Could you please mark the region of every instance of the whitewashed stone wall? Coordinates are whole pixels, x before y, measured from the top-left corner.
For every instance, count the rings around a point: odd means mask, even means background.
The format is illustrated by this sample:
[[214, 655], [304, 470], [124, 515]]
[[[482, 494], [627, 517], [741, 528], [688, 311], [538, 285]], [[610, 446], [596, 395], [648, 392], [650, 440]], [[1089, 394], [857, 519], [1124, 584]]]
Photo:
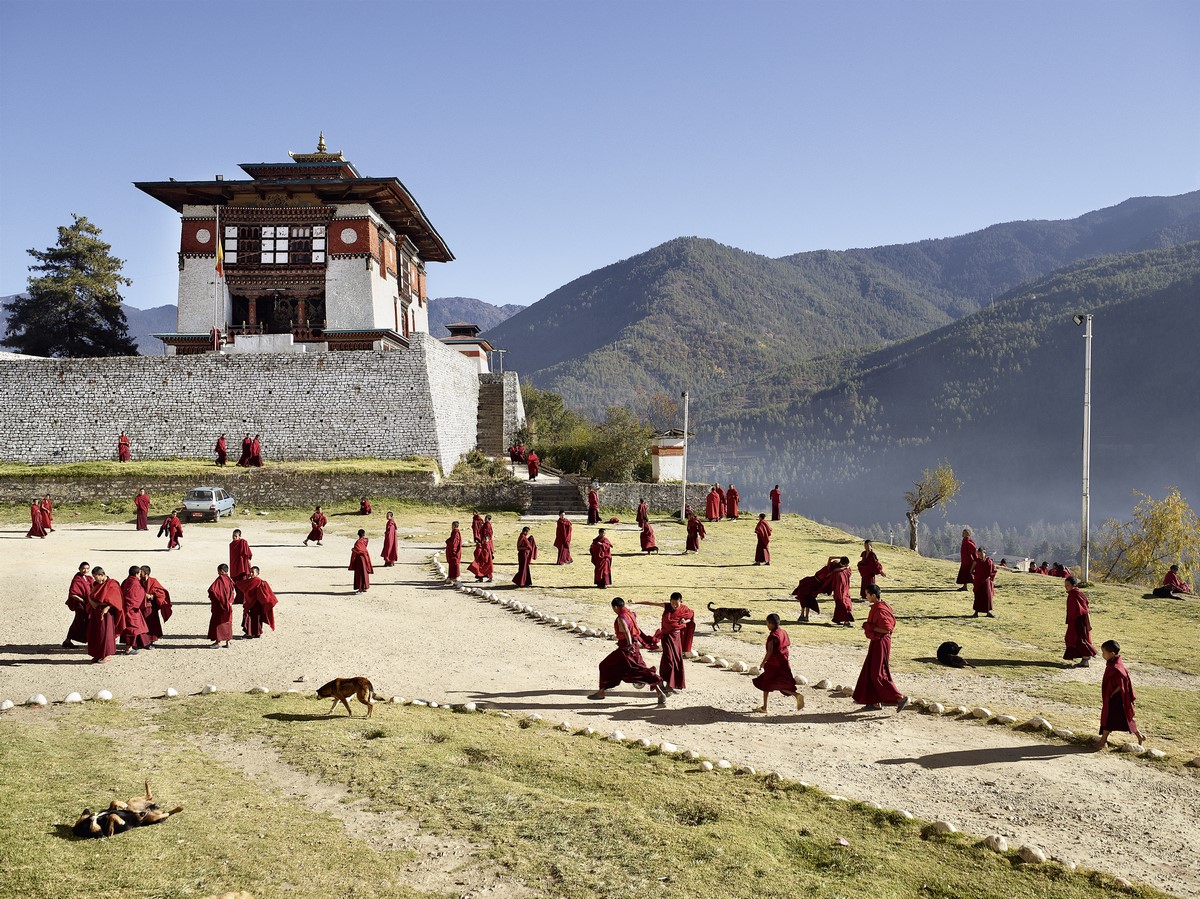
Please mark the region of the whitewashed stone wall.
[[266, 459], [286, 460], [328, 458], [431, 456], [447, 471], [475, 445], [479, 377], [470, 362], [428, 335], [416, 334], [409, 349], [385, 352], [339, 352], [316, 355], [204, 355], [83, 360], [0, 360], [0, 421], [9, 439], [0, 446], [2, 460], [42, 463], [115, 458], [117, 436], [123, 428], [131, 438], [134, 459], [207, 456], [221, 431], [227, 432], [230, 453], [236, 458], [244, 433], [260, 433]]
[[369, 329], [375, 327], [373, 306], [364, 302], [364, 298], [371, 296], [372, 286], [369, 279], [373, 277], [379, 281], [377, 273], [368, 271], [363, 257], [329, 259], [326, 274], [326, 322], [329, 329]]
[[[217, 277], [215, 269], [215, 257], [184, 257], [184, 266], [179, 275], [177, 326], [178, 333], [207, 333], [215, 326], [224, 328], [226, 322], [231, 320], [232, 310], [228, 291], [223, 284], [220, 288], [220, 301], [217, 300]], [[214, 319], [220, 302], [219, 318]]]

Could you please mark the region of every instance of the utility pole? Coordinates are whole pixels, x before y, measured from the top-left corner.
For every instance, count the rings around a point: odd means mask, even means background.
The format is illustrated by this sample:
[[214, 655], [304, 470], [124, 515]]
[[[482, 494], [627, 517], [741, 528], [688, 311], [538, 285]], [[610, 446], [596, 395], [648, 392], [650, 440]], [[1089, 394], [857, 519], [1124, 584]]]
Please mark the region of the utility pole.
[[680, 523], [686, 522], [685, 512], [687, 504], [687, 461], [688, 439], [688, 391], [683, 391], [681, 395], [684, 410], [683, 429], [682, 496], [681, 494]]
[[1082, 488], [1081, 544], [1081, 575], [1083, 584], [1089, 582], [1090, 560], [1090, 470], [1091, 414], [1092, 324], [1093, 316], [1089, 314], [1077, 314], [1072, 318], [1077, 325], [1084, 325], [1085, 357], [1084, 405], [1082, 449], [1083, 463]]

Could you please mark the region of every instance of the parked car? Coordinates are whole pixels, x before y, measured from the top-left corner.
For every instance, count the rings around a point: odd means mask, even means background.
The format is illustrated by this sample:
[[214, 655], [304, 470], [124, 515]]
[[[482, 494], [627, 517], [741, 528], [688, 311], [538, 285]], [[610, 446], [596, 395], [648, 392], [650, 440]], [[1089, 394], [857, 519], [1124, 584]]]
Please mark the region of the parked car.
[[235, 499], [221, 488], [215, 487], [197, 487], [188, 491], [183, 500], [184, 520], [194, 521], [208, 519], [216, 521], [223, 515], [231, 515], [235, 504]]

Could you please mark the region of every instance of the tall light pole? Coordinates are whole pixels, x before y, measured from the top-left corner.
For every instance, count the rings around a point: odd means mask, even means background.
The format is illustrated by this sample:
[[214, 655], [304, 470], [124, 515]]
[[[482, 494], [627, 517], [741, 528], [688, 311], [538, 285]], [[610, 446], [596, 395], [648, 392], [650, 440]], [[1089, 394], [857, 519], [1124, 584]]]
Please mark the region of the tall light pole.
[[683, 402], [684, 413], [683, 424], [683, 451], [682, 474], [682, 490], [680, 512], [680, 523], [686, 522], [685, 512], [687, 503], [686, 490], [687, 492], [687, 459], [688, 437], [688, 391], [683, 391], [681, 395]]
[[1082, 485], [1081, 563], [1081, 576], [1084, 583], [1089, 582], [1090, 554], [1090, 486], [1091, 396], [1091, 372], [1092, 314], [1074, 314], [1073, 319], [1075, 325], [1084, 325], [1085, 359], [1083, 436], [1082, 445], [1083, 466]]

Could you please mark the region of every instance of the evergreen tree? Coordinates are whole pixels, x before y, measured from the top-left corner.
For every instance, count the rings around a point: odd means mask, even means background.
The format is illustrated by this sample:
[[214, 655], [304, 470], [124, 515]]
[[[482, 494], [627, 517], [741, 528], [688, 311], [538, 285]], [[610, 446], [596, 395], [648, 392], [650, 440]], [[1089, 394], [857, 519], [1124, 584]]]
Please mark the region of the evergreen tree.
[[8, 307], [9, 317], [4, 343], [19, 352], [38, 356], [83, 357], [137, 355], [137, 347], [128, 335], [126, 318], [121, 306], [120, 287], [132, 282], [120, 274], [123, 262], [110, 254], [111, 246], [100, 239], [101, 230], [85, 217], [73, 215], [73, 224], [59, 228], [58, 244], [44, 251], [31, 249], [27, 252], [38, 261], [29, 270], [43, 274], [29, 277], [27, 293], [13, 298]]

